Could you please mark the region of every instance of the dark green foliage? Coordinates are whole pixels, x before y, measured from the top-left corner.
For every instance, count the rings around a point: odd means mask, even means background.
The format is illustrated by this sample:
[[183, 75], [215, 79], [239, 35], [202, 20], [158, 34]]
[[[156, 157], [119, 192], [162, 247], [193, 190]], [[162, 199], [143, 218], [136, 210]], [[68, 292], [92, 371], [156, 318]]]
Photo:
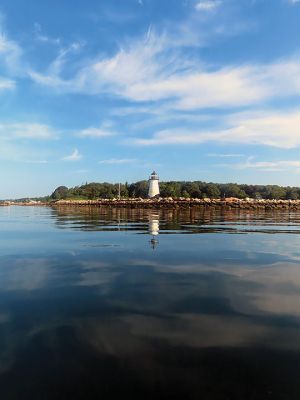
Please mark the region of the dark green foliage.
[[182, 192], [181, 183], [179, 182], [162, 182], [160, 185], [160, 193], [161, 197], [171, 197], [176, 198], [181, 197]]
[[140, 181], [135, 183], [134, 183], [129, 186], [128, 193], [129, 197], [140, 197], [144, 198], [147, 197], [148, 191], [148, 182], [146, 181]]
[[211, 198], [220, 198], [221, 193], [220, 190], [216, 184], [209, 183], [206, 188], [207, 196]]
[[58, 186], [60, 187], [56, 188], [54, 192], [52, 193], [51, 198], [56, 200], [61, 199], [63, 199], [67, 197], [69, 192], [68, 188], [65, 186]]
[[[168, 182], [160, 182], [160, 187], [161, 197], [171, 197], [176, 198], [180, 197], [189, 198], [214, 198], [235, 197], [243, 199], [247, 197], [257, 199], [296, 199], [300, 198], [300, 188], [296, 187], [283, 187], [275, 185], [250, 185], [230, 183], [224, 184], [207, 183], [200, 181], [189, 182], [183, 181], [172, 181]], [[90, 199], [105, 198], [109, 199], [118, 197], [119, 189], [119, 184], [113, 184], [105, 182], [103, 183], [89, 183], [69, 189], [64, 186], [58, 187], [51, 195], [51, 199]], [[148, 193], [148, 181], [137, 181], [139, 182], [129, 184], [127, 183], [120, 185], [120, 193], [122, 198], [146, 198]]]

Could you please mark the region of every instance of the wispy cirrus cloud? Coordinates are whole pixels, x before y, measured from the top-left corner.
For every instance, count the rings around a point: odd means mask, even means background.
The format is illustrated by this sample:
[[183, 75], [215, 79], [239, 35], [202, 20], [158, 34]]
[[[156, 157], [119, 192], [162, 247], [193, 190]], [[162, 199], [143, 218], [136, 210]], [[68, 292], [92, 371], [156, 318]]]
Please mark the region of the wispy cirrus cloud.
[[222, 2], [219, 0], [201, 0], [197, 2], [195, 6], [195, 9], [199, 11], [212, 11], [219, 7], [220, 6]]
[[16, 82], [13, 80], [4, 78], [0, 78], [0, 94], [3, 91], [7, 90], [11, 90], [15, 89], [16, 86]]
[[40, 140], [53, 139], [57, 137], [57, 133], [51, 126], [44, 124], [32, 122], [15, 122], [11, 123], [0, 123], [0, 140], [10, 140], [23, 139]]
[[43, 43], [47, 43], [55, 45], [59, 45], [61, 44], [61, 40], [58, 36], [54, 38], [47, 35], [42, 31], [42, 27], [41, 24], [37, 23], [34, 23], [34, 35], [36, 40]]
[[43, 159], [41, 160], [36, 159], [38, 160], [25, 159], [27, 160], [24, 160], [24, 163], [31, 164], [47, 164], [48, 162], [48, 161]]
[[[20, 60], [23, 52], [20, 46], [14, 41], [9, 39], [4, 33], [0, 33], [0, 63], [4, 68], [9, 75], [19, 74], [23, 72], [21, 66]], [[4, 31], [0, 20], [0, 31]]]
[[288, 3], [292, 5], [296, 5], [296, 4], [300, 3], [300, 0], [286, 0], [287, 2]]
[[2, 161], [4, 160], [10, 163], [10, 162], [24, 164], [37, 164], [46, 165], [48, 162], [47, 157], [51, 157], [51, 154], [47, 150], [38, 148], [34, 146], [29, 143], [21, 143], [18, 141], [6, 141], [0, 139], [0, 160]]
[[293, 111], [284, 113], [266, 112], [243, 114], [234, 114], [223, 119], [224, 129], [200, 129], [196, 130], [184, 129], [173, 129], [158, 131], [152, 137], [146, 138], [137, 138], [132, 140], [131, 143], [142, 146], [164, 145], [168, 144], [179, 145], [185, 144], [188, 145], [207, 142], [250, 144], [262, 145], [288, 149], [294, 148], [300, 145], [300, 111]]
[[100, 138], [114, 136], [116, 133], [114, 131], [110, 130], [110, 126], [107, 126], [105, 125], [98, 128], [96, 127], [89, 127], [80, 131], [77, 135], [83, 138]]
[[272, 169], [277, 168], [283, 169], [288, 168], [300, 168], [300, 161], [291, 161], [293, 160], [284, 161], [280, 160], [282, 161], [269, 161], [271, 162], [265, 161], [255, 162], [247, 161], [247, 163], [243, 164], [240, 165], [240, 168], [249, 168], [262, 169], [266, 170], [268, 168]]
[[150, 31], [146, 37], [121, 48], [116, 54], [111, 57], [86, 62], [85, 66], [79, 69], [73, 77], [68, 80], [62, 78], [61, 72], [66, 62], [65, 54], [59, 55], [45, 74], [34, 71], [29, 72], [31, 79], [37, 83], [64, 92], [77, 92], [92, 95], [104, 94], [118, 97], [139, 103], [144, 102], [167, 102], [170, 108], [181, 110], [193, 110], [211, 107], [219, 108], [249, 106], [274, 98], [282, 98], [294, 95], [300, 95], [300, 60], [296, 58], [267, 64], [225, 65], [221, 67], [214, 67], [203, 64], [200, 60], [192, 60], [177, 49], [175, 50], [166, 35], [158, 36]]
[[209, 157], [224, 158], [235, 158], [244, 157], [244, 154], [236, 153], [221, 154], [217, 153], [211, 153], [206, 155]]
[[114, 159], [114, 158], [112, 159], [102, 160], [97, 163], [101, 164], [116, 165], [125, 164], [129, 164], [136, 163], [137, 161], [137, 159]]
[[232, 167], [236, 169], [250, 169], [267, 172], [286, 171], [294, 172], [299, 173], [300, 167], [300, 160], [283, 160], [261, 161], [256, 161], [254, 156], [252, 156], [247, 158], [246, 162], [241, 163], [226, 165]]
[[44, 142], [50, 142], [59, 137], [59, 132], [52, 126], [38, 122], [22, 121], [11, 121], [9, 122], [0, 122], [0, 160], [5, 160], [5, 161], [23, 164], [47, 164], [48, 157], [51, 157], [51, 150], [49, 146], [43, 147]]
[[70, 80], [66, 80], [61, 77], [63, 71], [67, 66], [70, 55], [78, 54], [83, 46], [84, 46], [84, 42], [73, 42], [68, 46], [59, 48], [58, 53], [54, 60], [50, 64], [47, 69], [46, 73], [43, 74], [35, 71], [33, 68], [29, 67], [26, 72], [28, 77], [33, 81], [41, 85], [50, 87], [58, 89], [62, 91], [70, 92], [74, 92], [78, 91], [78, 86], [80, 86], [80, 82], [76, 82], [76, 79]]
[[76, 147], [73, 152], [69, 155], [66, 156], [61, 159], [64, 161], [78, 161], [82, 159], [83, 157], [82, 155]]

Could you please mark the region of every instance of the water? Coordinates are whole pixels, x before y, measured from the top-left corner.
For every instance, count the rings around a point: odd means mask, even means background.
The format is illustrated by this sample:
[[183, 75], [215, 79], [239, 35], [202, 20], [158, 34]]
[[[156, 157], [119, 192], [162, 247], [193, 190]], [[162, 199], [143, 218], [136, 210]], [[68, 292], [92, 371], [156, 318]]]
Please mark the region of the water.
[[44, 207], [13, 207], [0, 209], [0, 399], [109, 399], [116, 398], [147, 399], [300, 399], [300, 213], [275, 212], [271, 213], [221, 212], [205, 210], [177, 211], [125, 210], [98, 208], [74, 209], [55, 209]]

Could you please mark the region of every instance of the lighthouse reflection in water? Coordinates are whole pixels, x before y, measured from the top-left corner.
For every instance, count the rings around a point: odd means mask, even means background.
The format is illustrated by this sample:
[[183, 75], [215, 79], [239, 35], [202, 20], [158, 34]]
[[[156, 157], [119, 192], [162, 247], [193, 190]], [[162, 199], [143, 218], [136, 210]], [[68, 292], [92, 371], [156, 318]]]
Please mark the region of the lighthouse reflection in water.
[[186, 209], [168, 209], [56, 206], [52, 207], [0, 207], [0, 400], [119, 399], [224, 400], [300, 400], [300, 282], [299, 251], [300, 211], [215, 209], [202, 207]]
[[150, 212], [149, 217], [149, 222], [148, 229], [149, 233], [152, 237], [150, 241], [151, 246], [153, 250], [157, 247], [159, 242], [157, 238], [159, 234], [159, 214], [157, 213]]

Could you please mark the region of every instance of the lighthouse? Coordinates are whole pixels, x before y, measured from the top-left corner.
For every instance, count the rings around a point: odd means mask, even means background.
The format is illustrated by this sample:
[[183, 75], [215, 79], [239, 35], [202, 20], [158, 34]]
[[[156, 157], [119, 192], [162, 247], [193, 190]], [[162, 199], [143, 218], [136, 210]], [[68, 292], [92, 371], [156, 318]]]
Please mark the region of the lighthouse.
[[152, 198], [159, 195], [160, 194], [159, 187], [159, 178], [156, 172], [154, 171], [153, 171], [149, 179], [149, 186], [148, 197], [151, 198]]

